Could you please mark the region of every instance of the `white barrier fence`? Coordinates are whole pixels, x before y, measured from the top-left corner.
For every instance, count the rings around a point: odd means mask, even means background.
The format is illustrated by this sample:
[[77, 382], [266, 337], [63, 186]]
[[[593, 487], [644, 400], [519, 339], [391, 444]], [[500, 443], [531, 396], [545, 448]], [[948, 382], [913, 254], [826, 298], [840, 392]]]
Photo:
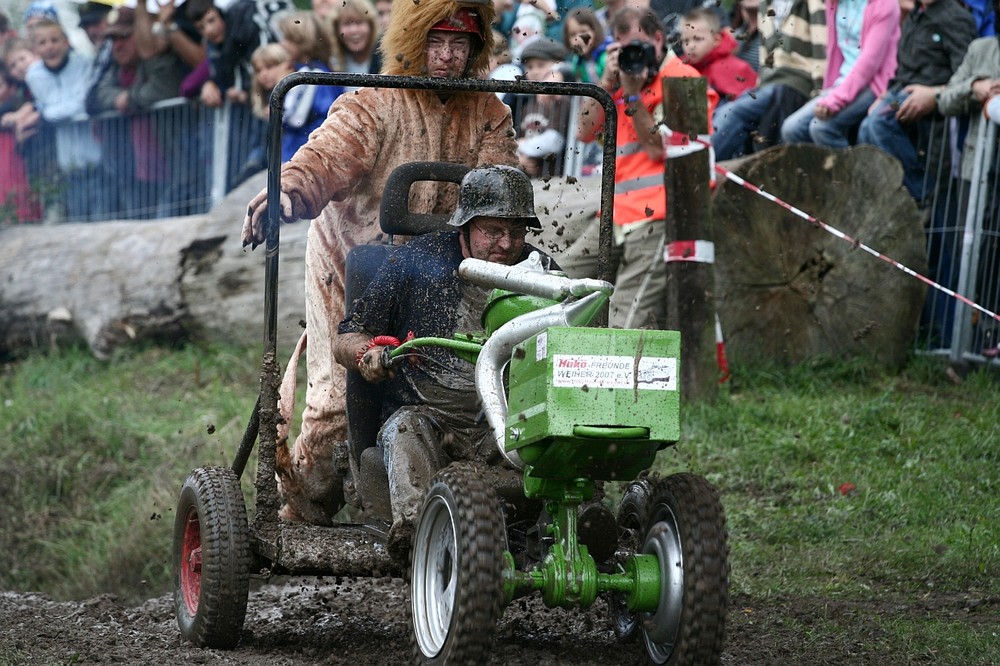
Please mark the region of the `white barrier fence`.
[[18, 148], [38, 204], [31, 212], [47, 222], [79, 222], [122, 219], [150, 219], [206, 212], [245, 177], [264, 168], [266, 126], [243, 105], [227, 105], [212, 110], [180, 98], [159, 103], [152, 111], [133, 115], [103, 114], [94, 118], [55, 125], [43, 124], [37, 133]]

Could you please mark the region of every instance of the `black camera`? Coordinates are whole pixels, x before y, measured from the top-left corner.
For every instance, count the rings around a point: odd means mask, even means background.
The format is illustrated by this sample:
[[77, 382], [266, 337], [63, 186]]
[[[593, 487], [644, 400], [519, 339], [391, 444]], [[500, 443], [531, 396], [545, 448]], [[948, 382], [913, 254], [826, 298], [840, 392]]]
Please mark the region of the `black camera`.
[[640, 74], [645, 70], [655, 71], [658, 65], [655, 46], [651, 43], [640, 40], [634, 40], [622, 47], [619, 53], [619, 66], [622, 72], [629, 74]]

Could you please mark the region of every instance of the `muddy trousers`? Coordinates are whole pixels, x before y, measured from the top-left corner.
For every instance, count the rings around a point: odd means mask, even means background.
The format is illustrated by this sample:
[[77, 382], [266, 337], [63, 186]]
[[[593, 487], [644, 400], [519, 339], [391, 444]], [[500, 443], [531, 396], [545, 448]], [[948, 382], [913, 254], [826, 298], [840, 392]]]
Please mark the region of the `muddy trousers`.
[[343, 474], [335, 465], [334, 452], [337, 443], [347, 439], [346, 403], [346, 370], [334, 360], [332, 346], [339, 322], [344, 316], [344, 288], [342, 270], [333, 252], [323, 246], [322, 239], [317, 236], [315, 222], [310, 228], [306, 255], [305, 292], [307, 346], [302, 339], [288, 366], [281, 390], [281, 414], [286, 419], [285, 435], [294, 413], [296, 367], [299, 355], [305, 351], [307, 383], [301, 428], [290, 450], [290, 460], [278, 470], [279, 490], [284, 504], [280, 515], [283, 520], [329, 525], [344, 503]]
[[423, 501], [423, 495], [434, 475], [452, 462], [465, 461], [483, 464], [497, 464], [499, 456], [487, 426], [475, 426], [428, 407], [411, 406], [399, 408], [385, 423], [379, 433], [377, 444], [382, 453], [388, 475], [391, 507], [394, 527], [404, 525], [414, 526]]

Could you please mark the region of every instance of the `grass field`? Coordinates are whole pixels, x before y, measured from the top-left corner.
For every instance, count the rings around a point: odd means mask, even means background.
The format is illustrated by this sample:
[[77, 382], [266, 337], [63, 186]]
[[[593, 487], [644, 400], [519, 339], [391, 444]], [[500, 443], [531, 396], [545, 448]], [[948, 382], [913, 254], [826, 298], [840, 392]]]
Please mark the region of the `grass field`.
[[[858, 640], [863, 647], [890, 655], [886, 663], [1000, 663], [1000, 393], [994, 376], [976, 372], [954, 385], [936, 360], [918, 357], [898, 376], [855, 363], [820, 363], [784, 371], [736, 368], [734, 379], [716, 403], [684, 406], [681, 443], [658, 457], [659, 472], [691, 471], [705, 476], [720, 489], [729, 520], [734, 624], [757, 621], [819, 650], [829, 641]], [[83, 598], [109, 591], [136, 601], [168, 591], [172, 513], [178, 488], [191, 467], [230, 463], [258, 392], [259, 351], [191, 346], [177, 349], [149, 348], [122, 353], [110, 362], [99, 362], [80, 349], [38, 354], [3, 368], [0, 380], [0, 493], [6, 510], [0, 516], [0, 540], [8, 567], [0, 567], [0, 590], [41, 591], [58, 598]]]

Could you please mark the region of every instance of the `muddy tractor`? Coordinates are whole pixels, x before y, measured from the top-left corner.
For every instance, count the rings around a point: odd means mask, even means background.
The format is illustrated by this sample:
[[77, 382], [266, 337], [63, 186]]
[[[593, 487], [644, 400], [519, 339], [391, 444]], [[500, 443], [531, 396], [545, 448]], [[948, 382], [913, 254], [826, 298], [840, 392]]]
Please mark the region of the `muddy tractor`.
[[[607, 279], [574, 279], [546, 269], [537, 254], [513, 267], [468, 258], [460, 265], [461, 278], [493, 291], [483, 315], [485, 334], [412, 339], [384, 352], [383, 364], [401, 363], [423, 346], [445, 347], [475, 363], [475, 382], [485, 420], [503, 462], [502, 470], [452, 463], [428, 483], [406, 563], [389, 555], [388, 479], [376, 441], [379, 389], [351, 371], [347, 386], [350, 441], [337, 455], [353, 476], [351, 497], [361, 521], [329, 527], [282, 522], [274, 469], [279, 371], [276, 359], [279, 165], [273, 149], [270, 156], [265, 285], [265, 342], [260, 394], [232, 466], [194, 469], [182, 486], [175, 522], [173, 552], [176, 617], [183, 637], [201, 647], [232, 648], [240, 641], [252, 579], [280, 575], [403, 576], [408, 578], [414, 661], [427, 664], [476, 664], [490, 661], [492, 639], [505, 607], [516, 599], [536, 593], [547, 607], [586, 608], [604, 597], [615, 633], [623, 640], [641, 639], [652, 664], [700, 664], [720, 661], [728, 606], [728, 547], [724, 512], [717, 491], [703, 478], [687, 473], [647, 477], [658, 453], [680, 439], [680, 336], [673, 331], [611, 329], [601, 325], [613, 287]], [[357, 296], [395, 247], [391, 239], [444, 228], [447, 216], [415, 215], [406, 209], [410, 185], [421, 180], [461, 181], [466, 166], [418, 162], [396, 170], [384, 193], [380, 223], [389, 240], [385, 245], [356, 247], [348, 258], [347, 303]], [[591, 85], [301, 73], [286, 77], [272, 95], [270, 146], [279, 145], [282, 96], [295, 85], [355, 85], [528, 94], [542, 93], [593, 97], [605, 107], [607, 137], [614, 137], [615, 104], [606, 91]], [[615, 142], [608, 141], [602, 177], [602, 260], [605, 271], [610, 254]], [[250, 516], [240, 482], [258, 440], [254, 510]], [[620, 487], [617, 516], [608, 509], [605, 487]]]

